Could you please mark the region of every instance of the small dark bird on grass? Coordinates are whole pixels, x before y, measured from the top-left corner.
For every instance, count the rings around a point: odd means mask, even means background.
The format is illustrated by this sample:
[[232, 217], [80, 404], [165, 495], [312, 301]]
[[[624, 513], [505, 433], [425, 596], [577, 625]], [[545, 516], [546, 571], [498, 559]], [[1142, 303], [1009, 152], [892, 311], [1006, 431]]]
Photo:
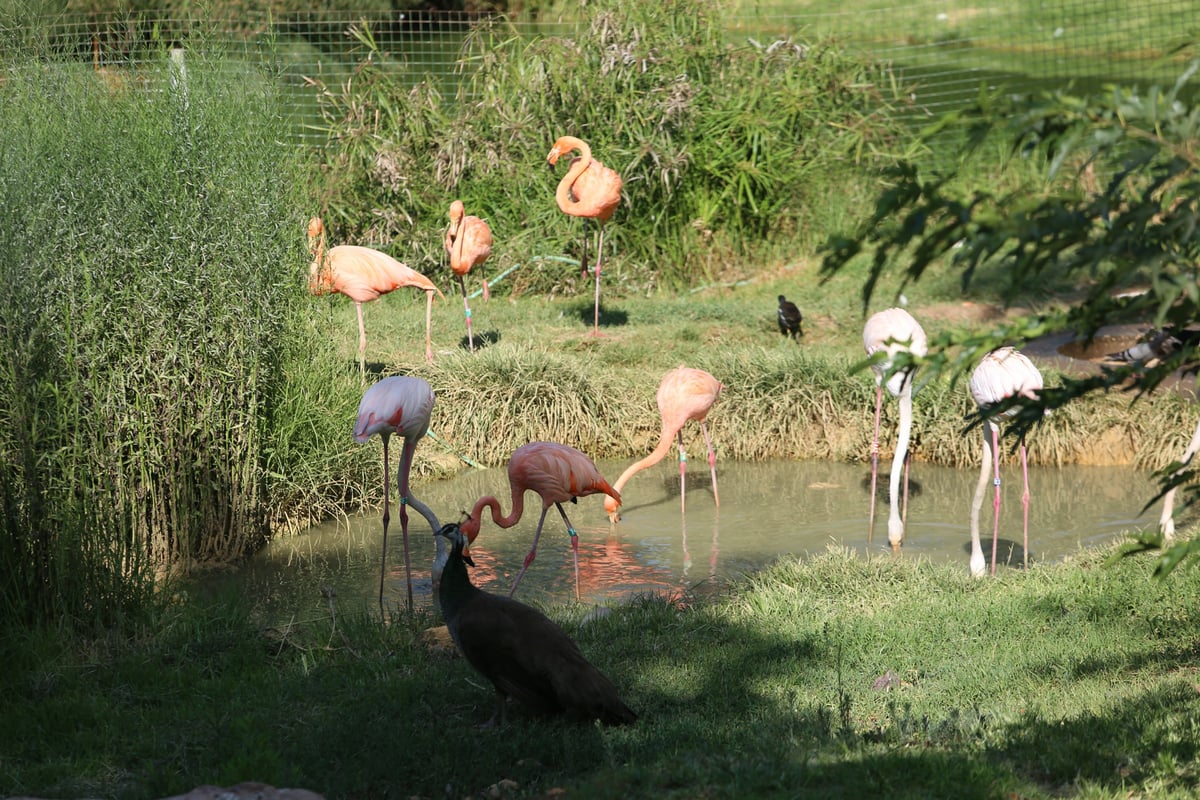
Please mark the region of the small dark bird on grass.
[[801, 311], [793, 302], [789, 301], [782, 294], [778, 296], [778, 323], [781, 334], [796, 339], [804, 335], [801, 326], [803, 318]]
[[548, 714], [562, 713], [586, 720], [598, 719], [606, 725], [628, 724], [637, 721], [637, 715], [621, 700], [613, 683], [585, 658], [575, 643], [560, 627], [535, 608], [510, 598], [485, 592], [472, 585], [466, 566], [475, 566], [466, 552], [467, 539], [457, 524], [450, 523], [437, 532], [450, 543], [449, 558], [441, 578], [439, 598], [451, 637], [469, 664], [493, 683], [498, 696], [500, 725], [504, 725], [506, 699], [511, 696], [536, 712]]

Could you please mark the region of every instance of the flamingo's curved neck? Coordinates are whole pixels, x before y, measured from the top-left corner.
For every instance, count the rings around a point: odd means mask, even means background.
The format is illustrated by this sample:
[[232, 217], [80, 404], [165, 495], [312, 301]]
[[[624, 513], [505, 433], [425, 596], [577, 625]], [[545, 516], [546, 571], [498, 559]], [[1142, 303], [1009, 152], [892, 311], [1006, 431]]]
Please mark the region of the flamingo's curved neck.
[[580, 201], [572, 194], [572, 188], [575, 182], [592, 164], [592, 159], [590, 146], [581, 140], [570, 137], [566, 137], [572, 148], [580, 150], [580, 155], [572, 160], [569, 170], [559, 183], [556, 189], [556, 202], [561, 209], [565, 209], [578, 205]]
[[669, 451], [671, 444], [678, 429], [673, 431], [664, 424], [657, 444], [654, 450], [645, 457], [628, 466], [613, 485], [614, 490], [620, 494], [623, 487], [636, 473], [657, 463], [663, 459]]
[[490, 507], [493, 522], [500, 528], [511, 528], [519, 521], [523, 513], [523, 501], [524, 491], [513, 486], [512, 493], [512, 511], [508, 516], [504, 516], [499, 501], [493, 496], [486, 496], [479, 499], [472, 510], [470, 517], [477, 520], [481, 519], [482, 510], [486, 507]]
[[452, 224], [452, 234], [454, 250], [454, 261], [461, 263], [463, 252], [465, 236], [464, 237], [465, 217], [461, 217]]
[[325, 246], [325, 233], [323, 227], [315, 245], [312, 249], [313, 260], [310, 267], [309, 280], [309, 289], [311, 293], [319, 293], [323, 286], [328, 286], [331, 282], [330, 277], [321, 270], [324, 258]]

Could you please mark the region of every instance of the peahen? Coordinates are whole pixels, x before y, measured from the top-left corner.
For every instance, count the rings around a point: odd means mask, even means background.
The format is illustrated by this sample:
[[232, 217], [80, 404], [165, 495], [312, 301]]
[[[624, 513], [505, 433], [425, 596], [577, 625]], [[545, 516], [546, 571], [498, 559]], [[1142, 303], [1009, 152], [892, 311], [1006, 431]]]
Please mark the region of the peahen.
[[458, 524], [444, 524], [437, 534], [448, 539], [450, 550], [439, 588], [439, 601], [452, 638], [467, 661], [493, 684], [498, 695], [500, 724], [504, 725], [506, 700], [510, 696], [536, 712], [547, 714], [562, 713], [585, 720], [598, 719], [606, 725], [635, 723], [637, 715], [623, 702], [612, 682], [585, 658], [573, 640], [562, 629], [539, 610], [511, 598], [484, 592], [470, 582], [467, 565], [475, 566], [464, 549], [468, 543]]

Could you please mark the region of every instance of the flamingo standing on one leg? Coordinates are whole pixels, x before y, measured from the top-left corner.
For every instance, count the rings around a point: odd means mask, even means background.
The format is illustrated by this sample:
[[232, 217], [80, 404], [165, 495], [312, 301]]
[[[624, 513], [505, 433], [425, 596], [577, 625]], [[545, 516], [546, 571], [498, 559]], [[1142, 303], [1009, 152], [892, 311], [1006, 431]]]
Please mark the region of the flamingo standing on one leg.
[[400, 287], [414, 287], [425, 291], [427, 298], [426, 327], [426, 362], [433, 362], [431, 342], [431, 311], [434, 294], [445, 297], [430, 279], [386, 254], [368, 247], [345, 245], [335, 246], [325, 253], [325, 231], [321, 218], [313, 217], [308, 224], [309, 247], [313, 257], [309, 275], [309, 291], [316, 296], [336, 292], [349, 297], [356, 306], [360, 334], [359, 345], [360, 368], [365, 376], [365, 360], [366, 338], [363, 314], [363, 303], [372, 301]]
[[[407, 605], [411, 609], [413, 601], [411, 563], [409, 554], [407, 506], [411, 505], [425, 518], [435, 534], [442, 527], [430, 508], [409, 493], [409, 478], [414, 451], [419, 441], [428, 431], [435, 397], [430, 385], [419, 377], [395, 376], [382, 379], [365, 392], [360, 403], [354, 434], [355, 440], [363, 444], [375, 433], [380, 434], [383, 444], [384, 478], [383, 549], [379, 598], [381, 617], [383, 613], [383, 593], [387, 559], [387, 537], [389, 522], [389, 486], [388, 447], [390, 434], [399, 433], [404, 439], [401, 463], [397, 471], [400, 496], [400, 517], [402, 530], [407, 588]], [[435, 535], [436, 551], [434, 574], [434, 597], [437, 593], [438, 571], [446, 564], [445, 544]]]
[[[863, 342], [868, 357], [880, 351], [886, 352], [886, 359], [873, 365], [876, 385], [876, 401], [874, 423], [874, 435], [871, 449], [872, 471], [868, 537], [873, 532], [879, 452], [879, 433], [884, 377], [892, 369], [893, 359], [898, 353], [906, 352], [919, 357], [927, 354], [927, 337], [919, 323], [903, 308], [891, 308], [872, 315], [864, 325]], [[897, 552], [903, 540], [905, 524], [897, 499], [901, 470], [905, 472], [905, 497], [907, 497], [907, 467], [908, 447], [912, 424], [912, 380], [915, 369], [909, 368], [894, 372], [886, 381], [888, 391], [899, 398], [900, 419], [897, 443], [889, 482], [889, 506], [888, 539], [893, 551]]]
[[[457, 277], [463, 298], [470, 352], [474, 352], [472, 328], [472, 316], [465, 287], [465, 277], [472, 267], [483, 264], [490, 255], [493, 239], [491, 231], [486, 221], [474, 215], [465, 215], [465, 207], [461, 200], [454, 200], [449, 209], [450, 224], [445, 237], [444, 245], [449, 256], [450, 268]], [[483, 297], [485, 302], [490, 298], [488, 284], [485, 275], [482, 280]]]
[[[613, 486], [619, 495], [625, 485], [636, 473], [661, 461], [669, 450], [673, 439], [678, 439], [681, 495], [681, 514], [685, 511], [685, 490], [686, 454], [683, 445], [682, 429], [689, 419], [699, 423], [706, 442], [715, 503], [719, 507], [715, 466], [715, 455], [706, 425], [706, 417], [724, 387], [714, 376], [703, 370], [681, 366], [666, 373], [660, 383], [656, 398], [662, 421], [660, 437], [655, 449], [646, 457], [632, 464], [623, 472]], [[619, 521], [620, 499], [609, 496], [603, 501], [611, 523]]]
[[581, 260], [583, 276], [587, 275], [587, 220], [595, 219], [599, 229], [595, 268], [595, 303], [593, 336], [599, 336], [598, 326], [604, 225], [611, 217], [621, 200], [622, 179], [618, 173], [592, 158], [590, 146], [576, 137], [565, 136], [557, 139], [546, 158], [551, 169], [561, 156], [578, 149], [581, 155], [573, 158], [568, 171], [558, 184], [555, 196], [558, 207], [566, 214], [584, 218], [584, 242]]
[[[970, 383], [970, 392], [982, 410], [1009, 397], [1017, 395], [1037, 400], [1037, 393], [1044, 387], [1042, 375], [1028, 358], [1011, 347], [1003, 347], [989, 353], [974, 370]], [[995, 486], [991, 573], [995, 575], [996, 569], [999, 511], [1001, 503], [998, 442], [1000, 421], [1015, 415], [1017, 408], [1011, 408], [1002, 414], [988, 419], [985, 430], [980, 475], [972, 505], [971, 529], [972, 549], [969, 565], [972, 576], [982, 576], [985, 571], [985, 559], [981, 548], [978, 518], [990, 468]], [[1022, 498], [1024, 523], [1023, 560], [1027, 569], [1029, 492], [1026, 443], [1023, 436], [1020, 443], [1020, 453], [1024, 483]]]
[[501, 528], [510, 528], [518, 522], [523, 514], [524, 494], [528, 489], [537, 492], [542, 500], [542, 510], [532, 546], [510, 591], [512, 596], [535, 556], [545, 517], [550, 507], [555, 506], [565, 522], [571, 541], [575, 570], [576, 597], [579, 593], [578, 536], [561, 503], [602, 492], [620, 501], [619, 492], [608, 483], [590, 458], [575, 448], [554, 442], [536, 441], [519, 447], [510, 458], [507, 470], [511, 493], [512, 510], [508, 516], [503, 516], [499, 501], [492, 495], [479, 498], [461, 529], [472, 543], [478, 537], [484, 508], [491, 506], [492, 521]]

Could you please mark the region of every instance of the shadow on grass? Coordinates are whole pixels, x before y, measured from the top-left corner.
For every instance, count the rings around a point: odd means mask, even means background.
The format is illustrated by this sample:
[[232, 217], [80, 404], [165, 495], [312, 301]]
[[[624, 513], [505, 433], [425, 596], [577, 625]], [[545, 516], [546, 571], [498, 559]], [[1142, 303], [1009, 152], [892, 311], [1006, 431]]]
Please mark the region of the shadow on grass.
[[[601, 301], [598, 323], [601, 329], [608, 328], [622, 327], [628, 325], [629, 317], [627, 310], [606, 308]], [[581, 323], [591, 328], [596, 321], [595, 306], [593, 299], [576, 305], [575, 312]]]
[[[475, 350], [480, 350], [487, 347], [496, 345], [501, 341], [502, 335], [498, 330], [492, 330], [476, 332], [473, 337]], [[460, 339], [458, 345], [461, 350], [470, 352], [471, 342], [465, 334]]]
[[[573, 797], [993, 797], [1051, 793], [1085, 782], [1115, 796], [1164, 772], [1195, 778], [1200, 695], [1194, 688], [1200, 645], [1142, 642], [1135, 655], [1113, 663], [1100, 658], [1076, 667], [1080, 674], [1147, 672], [1179, 675], [1094, 713], [1071, 718], [1040, 718], [1035, 712], [1005, 719], [988, 710], [909, 711], [907, 688], [877, 693], [872, 640], [877, 625], [868, 617], [824, 623], [812, 616], [812, 588], [771, 595], [778, 607], [763, 612], [736, 599], [694, 605], [688, 597], [637, 599], [592, 622], [578, 622], [585, 609], [549, 609], [590, 659], [609, 675], [641, 720], [633, 726], [609, 728], [532, 716], [514, 706], [506, 729], [479, 728], [496, 710], [493, 688], [456, 655], [429, 652], [418, 640], [434, 618], [402, 616], [386, 627], [361, 610], [339, 610], [337, 617], [262, 631], [246, 608], [195, 609], [99, 668], [69, 669], [31, 664], [4, 677], [0, 689], [13, 701], [12, 718], [29, 720], [0, 734], [8, 774], [25, 776], [6, 788], [47, 795], [166, 796], [206, 783], [226, 785], [247, 779], [312, 789], [328, 797], [479, 796], [503, 779], [518, 783], [517, 796], [546, 796], [561, 788]], [[1056, 603], [1034, 608], [1034, 617], [1064, 613]], [[1047, 663], [1045, 681], [1060, 668]], [[1084, 608], [1079, 613], [1122, 613]]]

